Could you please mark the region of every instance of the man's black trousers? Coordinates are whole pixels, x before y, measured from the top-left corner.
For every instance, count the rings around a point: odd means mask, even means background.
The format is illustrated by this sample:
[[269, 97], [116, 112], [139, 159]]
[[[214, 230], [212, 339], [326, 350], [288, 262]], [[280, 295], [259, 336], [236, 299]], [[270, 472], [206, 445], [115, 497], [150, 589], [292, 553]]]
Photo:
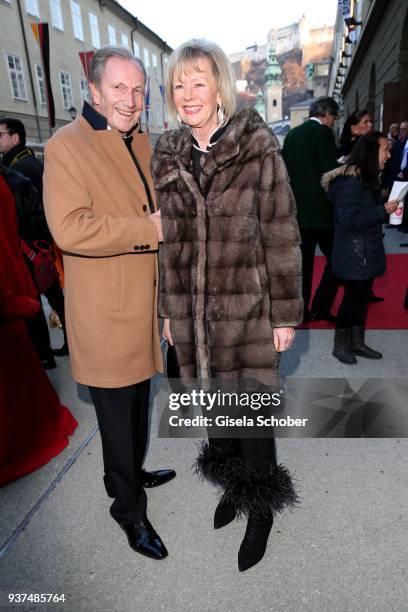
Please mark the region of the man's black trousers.
[[112, 389], [106, 388], [89, 387], [91, 396], [95, 407], [101, 436], [105, 475], [104, 480], [106, 490], [109, 496], [115, 498], [110, 510], [114, 519], [120, 523], [134, 524], [144, 517], [146, 510], [146, 494], [142, 486], [141, 471], [146, 451], [148, 436], [150, 379], [140, 383], [125, 387]]
[[311, 312], [322, 313], [327, 313], [331, 308], [337, 292], [338, 286], [338, 282], [331, 269], [331, 263], [334, 235], [333, 230], [304, 228], [300, 228], [302, 261], [302, 291], [305, 311], [309, 306], [311, 295], [315, 252], [317, 244], [326, 258], [326, 265], [319, 285], [314, 296], [311, 308]]

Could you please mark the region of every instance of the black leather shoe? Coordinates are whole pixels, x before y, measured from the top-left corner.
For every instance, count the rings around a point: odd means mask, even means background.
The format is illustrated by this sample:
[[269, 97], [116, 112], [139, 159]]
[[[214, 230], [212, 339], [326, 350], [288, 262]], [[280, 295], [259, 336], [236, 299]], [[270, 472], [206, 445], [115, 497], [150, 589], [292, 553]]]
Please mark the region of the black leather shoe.
[[130, 547], [136, 552], [153, 559], [160, 560], [165, 558], [168, 556], [168, 552], [159, 535], [155, 531], [148, 519], [146, 517], [136, 524], [120, 524], [121, 527], [126, 533]]
[[142, 470], [142, 486], [147, 488], [151, 488], [159, 486], [166, 483], [175, 478], [176, 474], [175, 470], [169, 469], [158, 470], [150, 471]]
[[235, 508], [229, 504], [226, 503], [221, 500], [218, 505], [215, 511], [214, 518], [214, 528], [217, 529], [221, 528], [227, 525], [233, 521], [236, 515]]
[[41, 361], [42, 365], [45, 370], [54, 369], [58, 366], [57, 365], [53, 355]]
[[69, 350], [68, 345], [65, 341], [61, 348], [57, 349], [52, 349], [53, 354], [56, 356], [65, 356], [69, 354]]
[[311, 320], [313, 321], [317, 321], [324, 320], [331, 323], [335, 323], [336, 322], [336, 318], [330, 311], [324, 312], [317, 312], [313, 311], [311, 314]]

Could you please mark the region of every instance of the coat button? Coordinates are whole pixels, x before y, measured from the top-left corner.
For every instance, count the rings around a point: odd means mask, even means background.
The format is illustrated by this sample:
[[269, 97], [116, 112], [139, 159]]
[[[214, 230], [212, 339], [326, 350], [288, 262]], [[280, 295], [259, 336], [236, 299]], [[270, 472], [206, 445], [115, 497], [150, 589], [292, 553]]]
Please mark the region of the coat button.
[[137, 251], [141, 248], [137, 245], [133, 247], [135, 251]]
[[143, 211], [146, 212], [147, 210], [147, 206], [145, 205], [143, 205]]
[[144, 245], [141, 245], [140, 248], [140, 250], [144, 250], [145, 246], [144, 248]]
[[150, 245], [148, 245], [150, 244], [146, 245], [143, 247], [147, 250], [150, 249]]

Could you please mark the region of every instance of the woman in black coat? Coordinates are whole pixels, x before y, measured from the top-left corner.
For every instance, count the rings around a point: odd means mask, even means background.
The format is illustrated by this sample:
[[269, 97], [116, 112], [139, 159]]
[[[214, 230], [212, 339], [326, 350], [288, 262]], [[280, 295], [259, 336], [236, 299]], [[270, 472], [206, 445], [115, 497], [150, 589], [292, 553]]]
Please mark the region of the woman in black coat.
[[382, 224], [398, 205], [397, 201], [382, 203], [379, 177], [386, 161], [390, 156], [387, 138], [380, 132], [373, 132], [361, 138], [354, 148], [346, 165], [324, 175], [322, 182], [334, 207], [335, 232], [332, 261], [333, 272], [344, 284], [344, 296], [337, 316], [333, 355], [343, 363], [350, 364], [356, 363], [355, 355], [373, 359], [380, 359], [383, 354], [370, 348], [364, 343], [365, 323], [370, 292], [374, 278], [385, 274], [386, 262], [382, 236]]

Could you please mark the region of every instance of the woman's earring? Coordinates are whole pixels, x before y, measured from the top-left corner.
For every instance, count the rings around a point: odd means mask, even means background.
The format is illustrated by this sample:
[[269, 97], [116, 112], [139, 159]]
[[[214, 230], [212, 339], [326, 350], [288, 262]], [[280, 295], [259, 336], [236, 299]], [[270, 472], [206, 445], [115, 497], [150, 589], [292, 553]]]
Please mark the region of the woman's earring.
[[225, 118], [223, 110], [221, 106], [219, 105], [218, 104], [217, 116], [218, 124], [221, 125], [223, 124]]

